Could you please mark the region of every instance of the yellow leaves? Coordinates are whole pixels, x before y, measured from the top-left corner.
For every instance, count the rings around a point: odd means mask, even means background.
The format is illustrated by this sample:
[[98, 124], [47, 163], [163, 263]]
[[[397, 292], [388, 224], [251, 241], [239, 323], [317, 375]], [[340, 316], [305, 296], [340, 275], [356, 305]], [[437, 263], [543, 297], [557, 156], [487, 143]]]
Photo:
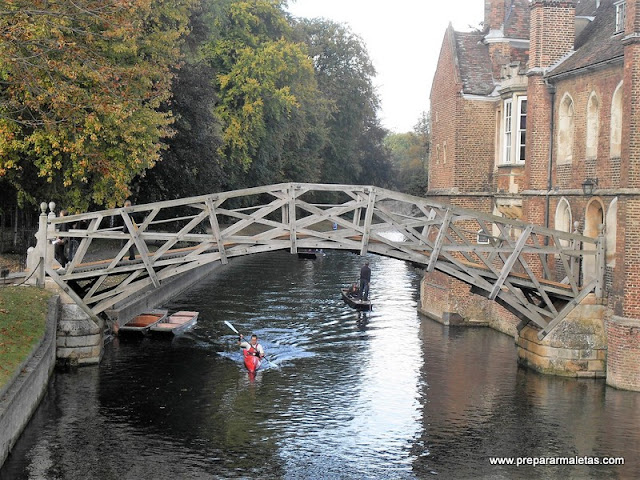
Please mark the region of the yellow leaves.
[[157, 110], [171, 96], [172, 70], [179, 63], [181, 35], [186, 32], [189, 10], [196, 0], [112, 0], [105, 2], [82, 0], [75, 2], [44, 2], [38, 6], [38, 14], [33, 15], [33, 0], [15, 0], [11, 11], [0, 17], [0, 80], [11, 80], [1, 94], [15, 116], [0, 115], [0, 176], [30, 163], [40, 180], [26, 182], [37, 186], [41, 180], [53, 184], [69, 198], [86, 205], [89, 201], [110, 202], [128, 193], [128, 182], [158, 161], [162, 138], [171, 135], [171, 114]]
[[242, 165], [246, 171], [264, 141], [276, 141], [267, 139], [270, 132], [275, 137], [287, 136], [284, 119], [289, 119], [293, 110], [302, 106], [296, 93], [301, 92], [308, 96], [307, 101], [317, 93], [312, 65], [302, 46], [288, 39], [288, 25], [277, 1], [259, 0], [250, 2], [244, 1], [233, 2], [228, 9], [229, 24], [219, 24], [229, 29], [221, 34], [222, 39], [208, 50], [218, 73], [219, 101], [216, 111], [224, 126], [223, 137], [224, 145], [221, 150], [229, 160]]

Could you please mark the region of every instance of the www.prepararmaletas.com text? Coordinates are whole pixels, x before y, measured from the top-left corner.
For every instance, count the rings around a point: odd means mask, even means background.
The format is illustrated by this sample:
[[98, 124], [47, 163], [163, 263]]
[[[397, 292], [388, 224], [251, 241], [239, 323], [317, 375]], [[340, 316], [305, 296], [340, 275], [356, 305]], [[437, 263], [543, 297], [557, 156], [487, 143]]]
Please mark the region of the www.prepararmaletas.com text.
[[497, 465], [534, 466], [547, 465], [624, 465], [625, 461], [624, 457], [604, 457], [582, 456], [574, 456], [572, 457], [490, 457], [490, 465]]

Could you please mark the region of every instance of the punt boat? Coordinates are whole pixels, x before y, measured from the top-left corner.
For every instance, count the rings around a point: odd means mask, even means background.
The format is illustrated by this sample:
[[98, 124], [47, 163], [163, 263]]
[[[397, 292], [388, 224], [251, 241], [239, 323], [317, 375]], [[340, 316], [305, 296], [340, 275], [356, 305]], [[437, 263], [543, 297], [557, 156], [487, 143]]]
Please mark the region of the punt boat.
[[372, 305], [370, 300], [363, 300], [359, 298], [357, 293], [350, 293], [348, 288], [342, 288], [341, 292], [344, 302], [354, 309], [359, 310], [368, 311], [372, 309]]
[[151, 326], [150, 330], [153, 335], [177, 335], [192, 327], [197, 321], [199, 312], [193, 311], [179, 311]]
[[150, 328], [167, 317], [168, 310], [158, 309], [144, 312], [136, 316], [124, 325], [119, 327], [118, 334], [134, 334], [143, 335], [149, 332]]

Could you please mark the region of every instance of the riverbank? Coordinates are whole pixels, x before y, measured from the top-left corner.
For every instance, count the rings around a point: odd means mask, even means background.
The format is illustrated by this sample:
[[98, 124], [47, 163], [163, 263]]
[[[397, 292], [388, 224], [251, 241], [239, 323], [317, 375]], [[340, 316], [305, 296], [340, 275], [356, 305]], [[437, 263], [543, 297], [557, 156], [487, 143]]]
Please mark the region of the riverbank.
[[32, 287], [3, 287], [0, 291], [0, 392], [18, 372], [20, 367], [43, 338], [45, 330], [47, 307], [47, 302], [52, 293], [43, 289]]
[[2, 465], [38, 406], [47, 386], [50, 377], [55, 366], [56, 354], [56, 328], [59, 297], [45, 290], [28, 287], [5, 287], [0, 292], [0, 317], [2, 323], [0, 341], [1, 358], [0, 363], [3, 367], [3, 383], [0, 389], [0, 465]]

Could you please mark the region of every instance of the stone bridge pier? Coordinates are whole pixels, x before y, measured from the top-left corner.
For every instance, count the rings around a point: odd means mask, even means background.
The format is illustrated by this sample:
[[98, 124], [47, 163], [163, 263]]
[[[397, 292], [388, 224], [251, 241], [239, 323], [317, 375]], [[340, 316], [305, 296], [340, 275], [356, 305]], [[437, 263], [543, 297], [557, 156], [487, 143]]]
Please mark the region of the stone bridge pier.
[[607, 378], [607, 354], [608, 346], [606, 326], [607, 307], [594, 294], [590, 294], [584, 299], [547, 335], [543, 339], [539, 338], [540, 328], [532, 324], [517, 329], [520, 320], [497, 303], [477, 295], [469, 295], [469, 286], [464, 283], [437, 273], [433, 274], [428, 273], [422, 278], [420, 311], [426, 316], [446, 325], [466, 327], [488, 326], [513, 337], [516, 345], [518, 363], [526, 367], [545, 374], [585, 378]]

